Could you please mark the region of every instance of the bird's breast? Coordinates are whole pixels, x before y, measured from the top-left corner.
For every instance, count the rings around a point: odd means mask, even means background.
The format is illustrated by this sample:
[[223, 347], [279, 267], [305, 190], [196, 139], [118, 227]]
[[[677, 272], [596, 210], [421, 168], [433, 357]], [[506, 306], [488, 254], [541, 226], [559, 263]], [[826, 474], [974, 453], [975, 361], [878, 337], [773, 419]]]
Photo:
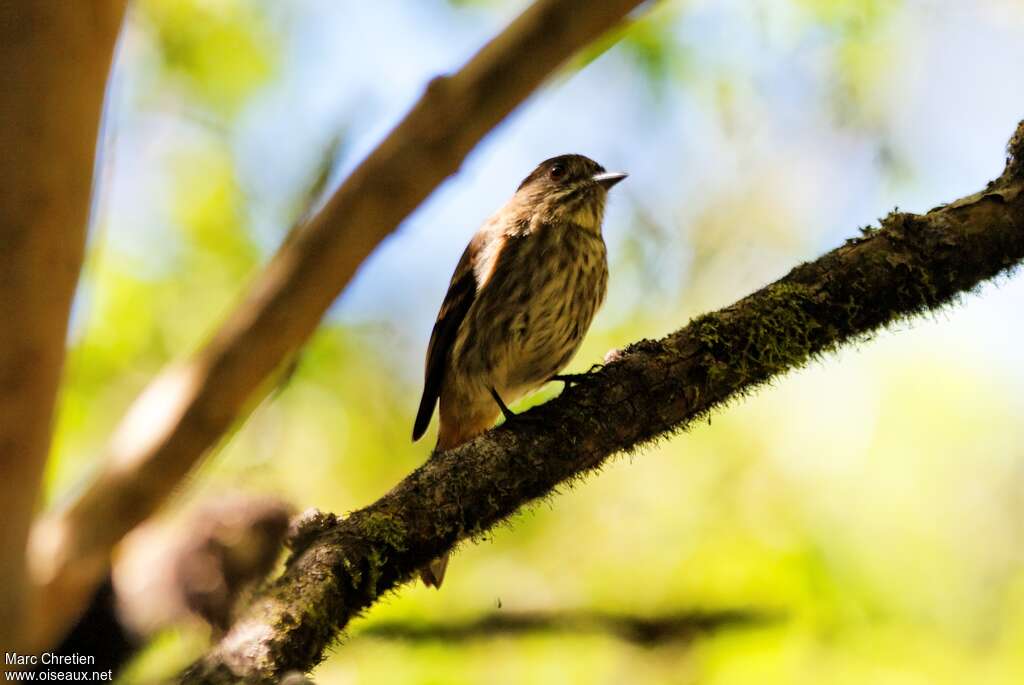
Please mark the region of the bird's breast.
[[543, 383], [567, 365], [576, 352], [605, 296], [607, 285], [607, 265], [604, 243], [599, 236], [576, 230], [570, 230], [538, 240], [535, 249], [523, 255], [523, 267], [530, 275], [529, 283], [518, 292], [518, 296], [510, 305], [511, 318], [505, 346], [507, 352], [504, 379], [512, 395], [522, 394]]
[[476, 298], [459, 331], [449, 361], [448, 383], [461, 387], [465, 398], [480, 396], [481, 402], [489, 397], [487, 388], [494, 387], [507, 403], [538, 387], [567, 365], [577, 350], [605, 296], [608, 276], [605, 246], [599, 234], [570, 227], [552, 227], [506, 238], [495, 252], [488, 279], [480, 286]]

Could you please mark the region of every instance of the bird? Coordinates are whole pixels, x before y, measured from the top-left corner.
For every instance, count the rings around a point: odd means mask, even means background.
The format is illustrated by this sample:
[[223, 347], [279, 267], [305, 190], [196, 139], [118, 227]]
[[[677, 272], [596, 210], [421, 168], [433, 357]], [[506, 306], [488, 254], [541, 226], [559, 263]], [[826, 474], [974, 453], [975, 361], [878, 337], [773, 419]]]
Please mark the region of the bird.
[[[521, 182], [511, 199], [488, 219], [472, 237], [456, 267], [435, 322], [427, 349], [423, 391], [412, 433], [413, 442], [423, 436], [438, 404], [440, 420], [435, 451], [447, 451], [471, 440], [493, 426], [499, 417], [514, 418], [507, 405], [549, 382], [572, 360], [606, 294], [608, 278], [607, 253], [601, 230], [608, 190], [628, 176], [622, 172], [608, 172], [594, 160], [579, 154], [566, 154], [544, 160]], [[447, 553], [419, 571], [422, 581], [429, 587], [440, 588], [449, 561]]]

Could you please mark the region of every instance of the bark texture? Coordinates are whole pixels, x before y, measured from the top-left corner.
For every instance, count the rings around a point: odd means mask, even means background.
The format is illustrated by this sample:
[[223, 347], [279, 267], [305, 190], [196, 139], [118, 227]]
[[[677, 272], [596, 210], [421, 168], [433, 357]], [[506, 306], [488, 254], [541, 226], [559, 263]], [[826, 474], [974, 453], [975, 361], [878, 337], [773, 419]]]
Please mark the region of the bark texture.
[[172, 493], [184, 476], [252, 406], [271, 374], [312, 334], [320, 319], [366, 257], [445, 178], [455, 172], [474, 145], [572, 55], [614, 26], [644, 0], [538, 0], [455, 74], [434, 79], [406, 117], [340, 187], [318, 214], [298, 226], [210, 342], [187, 362], [168, 369], [143, 393], [120, 425], [104, 456], [104, 466], [94, 481], [64, 509], [41, 522], [33, 534], [31, 550], [41, 593], [63, 600], [46, 613], [48, 644], [75, 618], [74, 612], [103, 578], [111, 549], [126, 533], [152, 513]]
[[322, 514], [310, 517], [298, 535], [284, 574], [250, 605], [222, 641], [183, 675], [184, 683], [273, 682], [289, 669], [309, 670], [352, 617], [413, 576], [417, 569], [463, 540], [482, 533], [533, 500], [549, 495], [559, 484], [584, 477], [612, 455], [680, 430], [730, 399], [742, 396], [767, 380], [890, 323], [941, 307], [984, 282], [1015, 267], [1024, 257], [1024, 121], [1012, 141], [1006, 171], [984, 191], [921, 215], [896, 213], [817, 260], [799, 266], [779, 280], [724, 309], [698, 317], [682, 329], [662, 339], [632, 344], [621, 357], [553, 400], [526, 413], [529, 420], [514, 420], [452, 451], [437, 453], [377, 502], [340, 520]]
[[0, 211], [0, 475], [0, 642], [9, 652], [26, 643], [26, 544], [31, 520], [39, 501], [42, 474], [49, 447], [53, 411], [64, 355], [68, 316], [84, 250], [96, 143], [106, 81], [124, 5], [115, 0], [0, 2]]

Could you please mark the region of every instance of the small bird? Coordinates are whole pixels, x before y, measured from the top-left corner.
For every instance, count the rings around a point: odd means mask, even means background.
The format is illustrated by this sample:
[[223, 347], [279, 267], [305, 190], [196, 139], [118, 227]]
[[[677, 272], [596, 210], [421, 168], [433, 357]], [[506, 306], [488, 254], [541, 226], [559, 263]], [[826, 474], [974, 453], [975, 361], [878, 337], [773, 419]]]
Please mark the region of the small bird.
[[[414, 442], [425, 433], [439, 399], [440, 424], [436, 449], [442, 451], [462, 445], [492, 427], [500, 414], [512, 418], [507, 405], [551, 380], [571, 361], [606, 293], [608, 272], [606, 250], [601, 231], [607, 191], [628, 174], [608, 171], [586, 156], [573, 154], [554, 157], [541, 163], [522, 181], [513, 197], [477, 230], [458, 262], [432, 332], [427, 351], [424, 388], [412, 435]], [[419, 572], [426, 586], [441, 587], [448, 560], [447, 554]]]

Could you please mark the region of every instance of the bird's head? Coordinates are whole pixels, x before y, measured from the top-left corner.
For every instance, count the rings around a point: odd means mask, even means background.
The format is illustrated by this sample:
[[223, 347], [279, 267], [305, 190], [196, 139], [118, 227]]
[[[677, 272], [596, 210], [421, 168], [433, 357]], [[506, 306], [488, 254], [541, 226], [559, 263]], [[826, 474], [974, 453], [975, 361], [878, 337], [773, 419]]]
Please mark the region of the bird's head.
[[585, 229], [600, 232], [607, 190], [626, 177], [626, 173], [608, 172], [596, 162], [582, 155], [570, 154], [551, 158], [542, 162], [521, 182], [515, 197], [524, 204], [533, 208], [533, 213], [544, 221], [575, 224]]

